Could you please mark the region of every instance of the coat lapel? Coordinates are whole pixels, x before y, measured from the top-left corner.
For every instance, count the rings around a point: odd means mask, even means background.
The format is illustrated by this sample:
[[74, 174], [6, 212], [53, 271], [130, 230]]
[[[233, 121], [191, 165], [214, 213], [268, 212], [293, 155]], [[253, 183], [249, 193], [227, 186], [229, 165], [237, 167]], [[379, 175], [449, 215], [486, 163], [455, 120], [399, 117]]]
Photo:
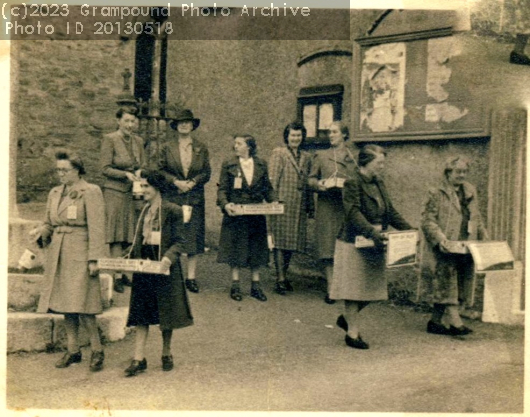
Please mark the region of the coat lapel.
[[175, 166], [176, 166], [181, 176], [184, 177], [183, 167], [182, 164], [181, 160], [179, 144], [177, 139], [169, 141], [169, 150], [175, 162]]
[[[85, 180], [81, 179], [72, 188], [67, 195], [63, 198], [58, 207], [57, 212], [58, 217], [67, 207], [71, 205], [76, 199], [79, 199], [86, 189], [86, 184], [87, 184]], [[78, 194], [73, 199], [71, 196], [74, 191]], [[64, 185], [60, 190], [59, 197], [64, 191]]]
[[451, 203], [460, 213], [461, 209], [460, 202], [457, 194], [453, 186], [446, 181], [448, 180], [446, 180], [441, 188], [442, 191], [448, 196]]
[[302, 161], [303, 163], [303, 153], [301, 154], [300, 161], [300, 165], [297, 164], [296, 160], [293, 155], [291, 151], [286, 147], [286, 152], [288, 160], [289, 160], [294, 167], [300, 177], [302, 175], [301, 168], [299, 167], [303, 166]]
[[188, 177], [194, 176], [192, 174], [196, 168], [198, 161], [198, 157], [200, 153], [201, 147], [199, 143], [194, 139], [192, 139], [192, 154], [191, 163], [189, 168]]

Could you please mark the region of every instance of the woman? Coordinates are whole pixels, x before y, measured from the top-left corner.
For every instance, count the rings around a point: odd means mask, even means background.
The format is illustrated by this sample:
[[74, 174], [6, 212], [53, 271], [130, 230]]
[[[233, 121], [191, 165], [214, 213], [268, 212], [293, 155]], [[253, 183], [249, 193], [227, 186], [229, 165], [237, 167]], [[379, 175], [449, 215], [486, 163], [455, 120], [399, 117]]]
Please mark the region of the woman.
[[162, 335], [163, 345], [161, 358], [163, 371], [170, 371], [174, 366], [171, 351], [171, 344], [173, 329], [186, 327], [194, 324], [184, 284], [179, 256], [182, 242], [177, 227], [183, 220], [182, 208], [162, 199], [161, 194], [168, 186], [163, 175], [155, 171], [149, 172], [142, 171], [142, 187], [146, 204], [137, 223], [131, 254], [133, 259], [147, 259], [159, 261], [169, 269], [169, 275], [150, 273], [134, 273], [133, 278], [129, 314], [126, 326], [136, 326], [134, 358], [124, 373], [128, 378], [148, 369], [145, 354], [145, 348], [150, 325], [159, 325]]
[[[385, 238], [383, 234], [389, 226], [399, 230], [406, 230], [412, 228], [394, 208], [381, 177], [384, 167], [386, 154], [381, 146], [367, 145], [360, 150], [358, 158], [359, 168], [352, 179], [347, 180], [344, 185], [343, 198], [345, 217], [335, 248], [335, 265], [333, 278], [330, 288], [330, 298], [337, 300], [344, 300], [344, 315], [338, 316], [337, 325], [346, 331], [345, 342], [349, 347], [368, 350], [369, 346], [361, 337], [359, 330], [359, 312], [372, 301], [388, 299], [387, 283], [385, 275], [384, 244]], [[373, 240], [374, 246], [366, 248], [355, 248], [355, 240], [359, 236]]]
[[188, 290], [194, 293], [199, 293], [199, 287], [196, 280], [197, 255], [204, 253], [205, 243], [205, 209], [204, 186], [210, 179], [211, 171], [208, 150], [206, 146], [191, 136], [191, 132], [197, 129], [200, 124], [200, 119], [195, 118], [190, 110], [181, 110], [170, 124], [175, 134], [169, 136], [168, 141], [161, 149], [158, 167], [168, 182], [172, 184], [166, 195], [169, 201], [191, 210], [191, 218], [188, 224], [182, 224], [179, 232], [184, 240], [182, 251], [187, 254], [187, 275], [185, 283]]
[[285, 205], [285, 215], [269, 217], [269, 225], [274, 244], [273, 252], [274, 256], [277, 278], [275, 286], [275, 292], [281, 295], [285, 295], [286, 291], [293, 291], [293, 287], [286, 278], [286, 274], [293, 252], [304, 252], [306, 247], [306, 233], [308, 213], [312, 215], [313, 207], [312, 193], [306, 188], [307, 178], [309, 171], [310, 157], [308, 153], [300, 150], [300, 146], [304, 143], [306, 136], [306, 129], [301, 123], [296, 122], [286, 125], [283, 135], [285, 146], [274, 149], [269, 164], [269, 173], [271, 182], [279, 201]]
[[55, 156], [56, 160], [56, 169], [61, 185], [53, 188], [49, 193], [44, 224], [30, 232], [42, 248], [48, 246], [45, 267], [45, 284], [39, 301], [38, 312], [63, 314], [67, 339], [67, 352], [56, 364], [56, 368], [65, 368], [72, 364], [81, 362], [82, 356], [79, 345], [78, 330], [80, 322], [86, 327], [89, 336], [92, 353], [89, 367], [91, 371], [99, 371], [103, 368], [104, 354], [96, 321], [96, 315], [102, 313], [101, 292], [96, 259], [106, 257], [108, 251], [105, 242], [105, 208], [102, 193], [98, 186], [86, 182], [82, 177], [85, 173], [84, 164], [79, 156], [68, 151], [58, 151]]
[[[116, 115], [119, 130], [104, 136], [101, 148], [101, 160], [102, 173], [105, 178], [103, 186], [103, 193], [106, 205], [106, 241], [110, 246], [110, 254], [112, 258], [122, 257], [124, 250], [132, 243], [135, 221], [135, 205], [133, 199], [133, 184], [139, 182], [139, 171], [145, 164], [144, 148], [143, 139], [133, 133], [137, 122], [137, 109], [133, 107], [124, 107], [119, 109]], [[114, 291], [121, 293], [125, 292], [123, 285], [129, 282], [123, 273], [115, 273], [114, 278]]]
[[231, 298], [236, 301], [242, 301], [239, 273], [241, 268], [250, 267], [252, 275], [251, 297], [255, 298], [260, 301], [266, 301], [267, 297], [260, 288], [260, 282], [259, 268], [268, 264], [269, 256], [267, 237], [266, 218], [262, 215], [248, 215], [238, 216], [235, 204], [252, 204], [273, 201], [273, 189], [270, 183], [265, 161], [256, 157], [257, 147], [255, 139], [250, 135], [235, 135], [234, 140], [235, 157], [224, 162], [222, 166], [219, 183], [217, 204], [221, 207], [224, 214], [222, 223], [218, 256], [218, 263], [226, 263], [231, 267], [232, 283], [230, 294]]
[[[440, 186], [429, 190], [428, 198], [422, 216], [422, 229], [428, 244], [428, 248], [433, 256], [432, 270], [434, 277], [433, 285], [434, 307], [432, 316], [427, 326], [427, 332], [436, 334], [453, 335], [466, 335], [472, 331], [464, 325], [459, 314], [459, 306], [460, 302], [472, 304], [471, 295], [473, 291], [473, 262], [470, 254], [451, 254], [451, 241], [482, 240], [488, 240], [487, 232], [483, 224], [479, 210], [477, 192], [474, 186], [467, 182], [466, 178], [469, 170], [469, 161], [463, 157], [457, 156], [448, 159], [445, 166], [443, 180]], [[445, 327], [442, 321], [444, 314], [447, 318], [449, 328]]]
[[316, 226], [318, 230], [318, 237], [316, 235], [317, 255], [324, 268], [328, 289], [325, 300], [329, 305], [335, 302], [329, 298], [329, 287], [333, 274], [333, 261], [335, 242], [343, 220], [344, 214], [342, 200], [341, 180], [354, 177], [356, 164], [352, 154], [345, 144], [349, 137], [349, 130], [342, 122], [336, 121], [331, 124], [329, 134], [331, 148], [317, 153], [312, 163], [308, 184], [318, 195], [316, 211]]

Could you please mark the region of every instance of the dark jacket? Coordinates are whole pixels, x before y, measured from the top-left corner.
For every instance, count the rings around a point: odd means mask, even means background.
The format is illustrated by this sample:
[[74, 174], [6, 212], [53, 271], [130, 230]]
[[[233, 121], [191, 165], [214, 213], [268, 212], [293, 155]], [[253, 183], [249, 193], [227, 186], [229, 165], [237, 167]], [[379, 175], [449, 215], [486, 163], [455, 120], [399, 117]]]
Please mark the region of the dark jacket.
[[412, 227], [395, 209], [392, 204], [385, 186], [381, 180], [375, 180], [386, 208], [380, 216], [381, 211], [377, 201], [377, 197], [373, 196], [367, 182], [357, 170], [353, 179], [347, 180], [344, 185], [343, 192], [343, 203], [345, 211], [345, 220], [339, 233], [339, 238], [344, 241], [352, 243], [355, 242], [355, 237], [359, 235], [369, 238], [378, 237], [378, 233], [374, 225], [381, 225], [384, 232], [390, 225], [398, 230], [403, 230], [412, 229]]
[[118, 130], [104, 136], [102, 140], [100, 161], [103, 175], [105, 178], [103, 188], [111, 189], [123, 192], [128, 192], [132, 190], [132, 182], [127, 179], [126, 174], [128, 172], [132, 173], [145, 165], [144, 146], [142, 138], [133, 134], [131, 138], [133, 149], [133, 153], [136, 153], [137, 161], [135, 162], [134, 158], [129, 152], [123, 140], [123, 134]]
[[[192, 205], [204, 202], [204, 185], [210, 180], [211, 170], [209, 159], [209, 153], [207, 147], [196, 139], [192, 139], [192, 158], [190, 167], [187, 176], [184, 175], [181, 159], [178, 140], [178, 136], [174, 133], [172, 138], [162, 147], [158, 162], [158, 168], [165, 177], [167, 181], [171, 183], [171, 188], [166, 195], [170, 200], [173, 195], [178, 195], [185, 198], [186, 203]], [[184, 181], [189, 180], [194, 181], [196, 185], [187, 193], [179, 194], [178, 188], [172, 184], [176, 180]]]
[[[269, 179], [266, 161], [253, 156], [254, 162], [254, 170], [252, 183], [249, 187], [242, 170], [238, 158], [234, 157], [223, 163], [219, 182], [217, 203], [224, 212], [225, 205], [229, 203], [242, 204], [249, 204], [262, 203], [263, 201], [272, 202], [275, 198], [275, 194]], [[242, 185], [240, 189], [234, 189], [234, 180], [237, 176], [242, 178]]]

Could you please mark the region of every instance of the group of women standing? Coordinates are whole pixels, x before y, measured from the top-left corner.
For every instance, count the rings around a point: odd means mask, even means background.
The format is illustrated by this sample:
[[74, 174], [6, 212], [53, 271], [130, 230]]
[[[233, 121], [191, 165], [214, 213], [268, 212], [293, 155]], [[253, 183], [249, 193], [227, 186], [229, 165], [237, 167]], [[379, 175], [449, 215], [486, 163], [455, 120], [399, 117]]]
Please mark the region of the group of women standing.
[[[92, 350], [90, 369], [98, 372], [103, 366], [104, 356], [95, 318], [102, 310], [96, 263], [98, 258], [123, 256], [160, 261], [167, 271], [163, 274], [133, 273], [128, 326], [136, 326], [136, 339], [133, 359], [124, 374], [133, 376], [146, 370], [145, 347], [150, 325], [160, 325], [163, 343], [161, 361], [164, 372], [172, 369], [171, 341], [173, 330], [194, 324], [186, 290], [200, 292], [196, 277], [197, 255], [204, 252], [205, 222], [204, 186], [211, 177], [208, 148], [190, 135], [201, 124], [189, 109], [181, 112], [171, 121], [172, 133], [160, 152], [156, 171], [147, 166], [142, 139], [135, 134], [136, 108], [124, 108], [117, 112], [118, 130], [104, 137], [101, 149], [101, 161], [104, 178], [103, 191], [82, 179], [85, 169], [81, 158], [73, 152], [61, 151], [56, 154], [56, 168], [61, 184], [50, 191], [44, 225], [31, 232], [42, 247], [49, 246], [45, 272], [47, 285], [41, 297], [38, 311], [64, 314], [68, 344], [66, 353], [55, 366], [63, 368], [82, 360], [77, 335], [80, 320], [87, 326]], [[273, 249], [277, 280], [273, 291], [281, 295], [294, 290], [286, 275], [293, 252], [305, 252], [307, 221], [315, 212], [313, 192], [317, 194], [316, 216], [318, 257], [322, 262], [328, 283], [327, 303], [344, 300], [344, 312], [337, 320], [337, 325], [346, 332], [345, 341], [349, 347], [368, 349], [359, 332], [359, 312], [371, 302], [388, 298], [384, 261], [385, 233], [390, 226], [401, 231], [413, 228], [393, 207], [382, 178], [386, 154], [382, 147], [374, 145], [363, 146], [356, 159], [346, 145], [349, 129], [340, 122], [333, 122], [330, 128], [330, 149], [319, 152], [313, 157], [301, 149], [306, 137], [306, 128], [295, 121], [284, 128], [284, 146], [274, 149], [269, 164], [257, 157], [257, 139], [247, 134], [233, 135], [234, 156], [223, 162], [218, 185], [217, 202], [223, 213], [218, 261], [230, 265], [232, 281], [230, 298], [241, 302], [240, 269], [250, 267], [252, 278], [250, 296], [260, 301], [268, 300], [260, 285], [260, 268], [269, 263], [269, 248]], [[426, 328], [429, 333], [459, 335], [471, 332], [462, 322], [458, 313], [458, 304], [465, 296], [460, 289], [464, 280], [469, 279], [470, 257], [450, 254], [446, 244], [450, 240], [483, 239], [487, 237], [479, 215], [475, 188], [465, 181], [469, 163], [459, 156], [445, 166], [443, 186], [430, 191], [421, 225], [435, 258], [435, 298], [434, 313]], [[235, 205], [265, 202], [284, 203], [285, 214], [276, 216], [241, 216]], [[373, 247], [360, 249], [354, 244], [358, 236], [373, 239]], [[187, 254], [187, 280], [183, 278], [180, 254]], [[140, 190], [144, 198], [141, 205], [133, 198]], [[116, 273], [116, 282], [123, 284], [124, 274]], [[446, 327], [441, 320], [447, 315], [451, 327]]]

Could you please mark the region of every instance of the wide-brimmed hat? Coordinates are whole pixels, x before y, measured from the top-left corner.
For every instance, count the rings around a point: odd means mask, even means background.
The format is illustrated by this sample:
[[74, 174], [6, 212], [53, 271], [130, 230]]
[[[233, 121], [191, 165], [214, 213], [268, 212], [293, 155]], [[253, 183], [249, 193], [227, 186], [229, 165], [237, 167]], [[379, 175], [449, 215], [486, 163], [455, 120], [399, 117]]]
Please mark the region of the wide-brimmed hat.
[[200, 123], [200, 119], [194, 117], [192, 111], [188, 109], [184, 109], [177, 112], [176, 116], [174, 117], [170, 123], [171, 128], [172, 128], [177, 131], [177, 126], [178, 122], [183, 121], [192, 121], [193, 125], [193, 130], [197, 129], [199, 127]]

